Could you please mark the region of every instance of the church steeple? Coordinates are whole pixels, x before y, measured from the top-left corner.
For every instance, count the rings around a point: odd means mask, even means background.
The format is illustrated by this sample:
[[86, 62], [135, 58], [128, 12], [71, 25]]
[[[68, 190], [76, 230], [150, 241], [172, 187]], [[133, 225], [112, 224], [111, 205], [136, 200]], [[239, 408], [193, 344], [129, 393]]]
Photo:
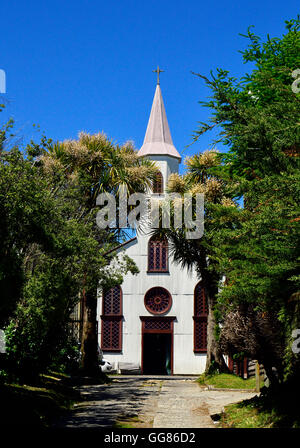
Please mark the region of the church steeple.
[[139, 156], [150, 156], [154, 155], [163, 156], [169, 156], [181, 160], [181, 156], [176, 149], [173, 143], [168, 123], [160, 86], [159, 81], [159, 73], [162, 72], [158, 67], [155, 71], [158, 75], [156, 89], [152, 106], [149, 120], [143, 144], [138, 153]]

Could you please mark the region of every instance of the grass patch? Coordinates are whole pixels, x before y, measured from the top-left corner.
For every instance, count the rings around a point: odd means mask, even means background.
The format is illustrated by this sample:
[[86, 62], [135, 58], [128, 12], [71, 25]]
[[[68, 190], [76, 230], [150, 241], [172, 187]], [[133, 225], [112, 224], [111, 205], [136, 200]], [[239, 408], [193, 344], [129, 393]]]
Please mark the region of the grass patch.
[[163, 382], [164, 381], [158, 380], [146, 380], [146, 381], [139, 385], [139, 387], [158, 387], [160, 391], [161, 390]]
[[209, 385], [217, 388], [240, 389], [255, 389], [255, 378], [244, 379], [238, 376], [233, 374], [228, 374], [222, 373], [220, 374], [208, 375], [202, 374], [197, 380], [199, 384], [208, 386]]
[[141, 421], [138, 416], [127, 416], [129, 417], [123, 416], [125, 417], [122, 417], [114, 423], [114, 428], [136, 428]]
[[113, 428], [127, 428], [131, 429], [142, 428], [152, 428], [154, 420], [153, 416], [145, 415], [134, 415], [130, 414], [132, 415], [121, 415], [115, 422], [113, 426]]
[[240, 403], [229, 405], [225, 407], [225, 413], [221, 417], [220, 426], [224, 428], [271, 428], [274, 423], [274, 416], [270, 413], [265, 412], [263, 413], [259, 412], [259, 408], [256, 407], [254, 402], [250, 400], [246, 400]]
[[1, 425], [14, 425], [14, 427], [23, 426], [48, 427], [54, 419], [71, 409], [75, 401], [80, 401], [80, 394], [64, 383], [63, 378], [51, 373], [51, 375], [41, 375], [39, 385], [2, 384], [0, 388], [1, 404], [3, 412]]
[[293, 404], [293, 400], [289, 400], [288, 397], [281, 397], [277, 395], [273, 395], [269, 394], [269, 396], [257, 396], [249, 400], [246, 400], [236, 404], [232, 404], [225, 407], [225, 411], [221, 417], [220, 426], [224, 428], [300, 428], [300, 417], [297, 402]]

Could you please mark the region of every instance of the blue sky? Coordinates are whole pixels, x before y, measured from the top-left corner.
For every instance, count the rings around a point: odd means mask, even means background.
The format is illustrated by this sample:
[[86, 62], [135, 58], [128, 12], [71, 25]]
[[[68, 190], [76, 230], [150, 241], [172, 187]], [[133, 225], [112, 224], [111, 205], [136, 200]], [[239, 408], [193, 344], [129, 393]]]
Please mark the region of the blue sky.
[[[229, 70], [233, 75], [240, 76], [252, 67], [243, 64], [239, 50], [245, 48], [245, 39], [237, 34], [245, 32], [249, 25], [255, 25], [255, 32], [260, 35], [281, 36], [284, 32], [284, 20], [295, 18], [299, 10], [298, 1], [256, 0], [247, 3], [238, 1], [190, 1], [164, 0], [90, 1], [76, 0], [65, 2], [56, 0], [34, 1], [10, 1], [1, 2], [0, 69], [5, 69], [7, 80], [7, 90], [5, 97], [9, 102], [6, 113], [0, 116], [1, 121], [9, 115], [15, 119], [18, 134], [26, 139], [39, 136], [31, 125], [39, 124], [42, 131], [56, 141], [75, 137], [81, 129], [92, 133], [103, 131], [116, 142], [120, 143], [132, 139], [139, 148], [142, 144], [155, 88], [156, 77], [152, 71], [158, 64], [166, 71], [161, 76], [161, 86], [174, 143], [180, 153], [191, 141], [191, 135], [197, 126], [197, 121], [206, 121], [210, 111], [197, 103], [206, 98], [209, 93], [202, 81], [191, 74], [191, 70], [207, 75], [212, 68], [221, 67]], [[207, 133], [195, 144], [183, 152], [188, 155], [207, 148], [213, 136]]]

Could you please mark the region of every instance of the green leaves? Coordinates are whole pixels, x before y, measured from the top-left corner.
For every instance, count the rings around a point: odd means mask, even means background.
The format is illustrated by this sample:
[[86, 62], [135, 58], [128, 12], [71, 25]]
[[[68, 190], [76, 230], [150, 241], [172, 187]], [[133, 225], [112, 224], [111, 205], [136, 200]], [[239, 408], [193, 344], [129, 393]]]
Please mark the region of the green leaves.
[[[277, 356], [288, 347], [290, 335], [290, 323], [293, 318], [295, 310], [290, 298], [299, 288], [299, 274], [300, 233], [299, 220], [300, 176], [298, 172], [291, 174], [275, 175], [245, 183], [247, 209], [233, 209], [229, 216], [220, 209], [220, 213], [215, 215], [216, 219], [220, 224], [211, 235], [211, 257], [215, 262], [215, 268], [226, 277], [226, 281], [220, 289], [217, 302], [218, 319], [224, 323], [221, 336], [224, 346], [231, 346], [231, 350], [238, 350], [242, 343], [251, 355], [280, 369], [290, 369], [290, 359]], [[233, 325], [229, 325], [227, 319], [233, 312], [246, 318], [254, 311], [253, 322], [245, 332], [240, 332], [235, 346], [231, 340], [237, 328]], [[256, 323], [260, 313], [265, 317], [261, 322], [269, 323], [266, 327], [260, 324], [256, 329]], [[251, 339], [256, 338], [259, 343], [256, 349], [251, 351]], [[277, 346], [276, 350], [267, 350], [270, 341]], [[226, 227], [224, 223], [224, 215], [228, 218]]]
[[[220, 166], [208, 169], [209, 175], [214, 175], [225, 183], [224, 195], [232, 199], [244, 198], [244, 208], [230, 207], [227, 200], [206, 202], [205, 234], [201, 246], [206, 252], [209, 262], [208, 270], [227, 280], [221, 282], [215, 311], [219, 321], [223, 323], [221, 338], [227, 351], [240, 351], [242, 345], [246, 351], [271, 367], [276, 365], [279, 371], [292, 365], [292, 355], [284, 360], [277, 355], [290, 345], [290, 325], [296, 309], [289, 299], [299, 291], [299, 236], [300, 134], [299, 118], [300, 114], [300, 97], [292, 88], [294, 70], [300, 67], [300, 22], [299, 17], [286, 23], [287, 32], [280, 38], [267, 36], [265, 40], [256, 35], [250, 26], [244, 36], [248, 41], [247, 48], [241, 52], [244, 63], [254, 63], [254, 69], [237, 80], [226, 70], [219, 69], [208, 78], [202, 75], [198, 75], [210, 89], [211, 95], [207, 101], [200, 103], [211, 109], [212, 114], [207, 123], [200, 123], [194, 134], [194, 142], [206, 131], [217, 129], [219, 133], [212, 146], [222, 142], [228, 149]], [[200, 171], [200, 155], [195, 157], [190, 167], [193, 179], [199, 183], [204, 180], [194, 174]], [[249, 325], [243, 326], [251, 314]], [[272, 328], [276, 329], [273, 339]], [[240, 324], [236, 316], [240, 317]]]
[[216, 74], [211, 73], [210, 78], [198, 74], [204, 80], [211, 91], [212, 95], [208, 101], [201, 103], [212, 110], [212, 116], [209, 122], [200, 124], [194, 135], [194, 141], [198, 139], [200, 135], [214, 128], [219, 128], [219, 136], [214, 140], [213, 145], [220, 142], [227, 146], [232, 155], [231, 164], [232, 172], [251, 179], [280, 171], [293, 170], [300, 165], [297, 159], [291, 157], [290, 147], [299, 155], [300, 139], [299, 116], [300, 107], [299, 95], [293, 92], [291, 86], [293, 81], [292, 72], [300, 66], [300, 23], [298, 18], [287, 23], [288, 32], [281, 38], [268, 38], [264, 42], [249, 29], [245, 36], [249, 41], [249, 45], [242, 53], [245, 62], [254, 62], [256, 68], [239, 80], [229, 75], [227, 70], [218, 69]]
[[[137, 273], [137, 269], [133, 261], [127, 257], [117, 256], [115, 252], [106, 253], [118, 244], [118, 233], [113, 229], [101, 230], [96, 227], [95, 206], [96, 196], [102, 191], [117, 192], [122, 184], [127, 191], [144, 191], [157, 169], [152, 162], [139, 160], [131, 143], [121, 146], [114, 145], [104, 134], [90, 135], [82, 132], [77, 140], [55, 142], [43, 136], [40, 143], [31, 142], [26, 149], [26, 158], [17, 147], [1, 153], [0, 166], [0, 282], [1, 298], [0, 305], [1, 327], [7, 325], [8, 350], [10, 358], [19, 371], [28, 370], [36, 373], [48, 366], [67, 339], [68, 321], [71, 312], [80, 299], [83, 290], [96, 292], [99, 285], [120, 284], [127, 272]], [[3, 142], [7, 142], [8, 124], [2, 134]]]

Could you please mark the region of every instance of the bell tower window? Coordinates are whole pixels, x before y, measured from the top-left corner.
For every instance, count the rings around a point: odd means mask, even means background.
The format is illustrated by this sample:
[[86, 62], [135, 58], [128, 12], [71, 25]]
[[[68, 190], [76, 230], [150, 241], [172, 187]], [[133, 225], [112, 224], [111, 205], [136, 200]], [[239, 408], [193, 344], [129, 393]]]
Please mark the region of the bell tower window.
[[168, 272], [168, 241], [166, 237], [162, 238], [151, 237], [148, 244], [148, 272]]
[[153, 182], [153, 193], [162, 194], [164, 190], [163, 185], [163, 176], [161, 172], [159, 171], [158, 171], [155, 178]]

